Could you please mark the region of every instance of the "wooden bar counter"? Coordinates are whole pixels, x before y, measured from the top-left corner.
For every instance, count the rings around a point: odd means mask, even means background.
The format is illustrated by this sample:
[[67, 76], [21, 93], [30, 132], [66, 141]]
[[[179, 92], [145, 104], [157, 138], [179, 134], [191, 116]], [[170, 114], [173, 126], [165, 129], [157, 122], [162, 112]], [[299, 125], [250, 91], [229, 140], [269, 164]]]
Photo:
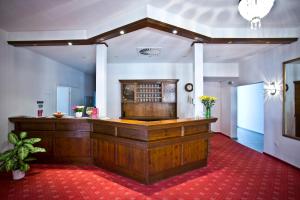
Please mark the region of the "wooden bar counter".
[[130, 177], [147, 184], [187, 171], [201, 167], [206, 166], [209, 145], [210, 131], [210, 123], [215, 122], [217, 118], [207, 119], [181, 119], [154, 121], [146, 122], [146, 121], [110, 119], [105, 120], [97, 119], [76, 119], [62, 118], [64, 119], [15, 117], [9, 120], [15, 124], [15, 131], [28, 131], [30, 136], [43, 138], [41, 145], [47, 149], [47, 154], [41, 154], [39, 158], [41, 162], [68, 162], [80, 164], [92, 163], [98, 166], [121, 174]]

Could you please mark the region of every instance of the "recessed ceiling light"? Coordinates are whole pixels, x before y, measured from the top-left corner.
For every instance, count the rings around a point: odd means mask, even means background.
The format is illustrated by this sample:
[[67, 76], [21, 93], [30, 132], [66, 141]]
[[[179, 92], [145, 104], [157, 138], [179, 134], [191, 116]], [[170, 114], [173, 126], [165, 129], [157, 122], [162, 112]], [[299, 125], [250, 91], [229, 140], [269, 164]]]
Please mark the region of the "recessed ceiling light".
[[73, 45], [72, 42], [68, 42], [68, 45], [71, 46]]
[[120, 32], [121, 35], [125, 34], [125, 32], [126, 31], [122, 30]]
[[175, 28], [172, 32], [173, 34], [177, 34], [178, 32]]

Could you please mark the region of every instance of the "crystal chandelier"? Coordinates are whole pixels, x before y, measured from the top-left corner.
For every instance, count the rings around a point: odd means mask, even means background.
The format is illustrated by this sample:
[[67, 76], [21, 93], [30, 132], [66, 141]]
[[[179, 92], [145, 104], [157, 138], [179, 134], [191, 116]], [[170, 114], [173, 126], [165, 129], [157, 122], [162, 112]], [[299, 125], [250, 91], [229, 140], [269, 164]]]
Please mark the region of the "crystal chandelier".
[[242, 17], [251, 22], [251, 29], [257, 29], [261, 27], [261, 19], [267, 15], [270, 11], [273, 6], [275, 0], [241, 0], [239, 1], [238, 10]]

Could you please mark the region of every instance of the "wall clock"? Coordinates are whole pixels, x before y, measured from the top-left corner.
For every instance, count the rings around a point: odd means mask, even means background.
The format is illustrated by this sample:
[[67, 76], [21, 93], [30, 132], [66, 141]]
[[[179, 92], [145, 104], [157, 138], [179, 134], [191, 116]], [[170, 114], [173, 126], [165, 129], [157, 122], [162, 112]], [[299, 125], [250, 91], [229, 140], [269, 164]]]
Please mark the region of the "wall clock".
[[185, 91], [190, 92], [194, 91], [193, 90], [193, 84], [191, 83], [187, 83], [185, 86]]

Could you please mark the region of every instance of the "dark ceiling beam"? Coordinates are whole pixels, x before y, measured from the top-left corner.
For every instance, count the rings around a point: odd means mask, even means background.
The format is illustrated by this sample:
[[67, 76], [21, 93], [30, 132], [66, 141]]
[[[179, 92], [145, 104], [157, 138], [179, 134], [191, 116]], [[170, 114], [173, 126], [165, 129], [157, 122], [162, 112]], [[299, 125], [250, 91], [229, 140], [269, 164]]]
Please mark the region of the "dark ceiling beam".
[[18, 47], [31, 46], [63, 46], [68, 45], [72, 42], [72, 45], [82, 45], [103, 44], [108, 45], [104, 41], [117, 37], [121, 35], [120, 31], [124, 31], [125, 34], [148, 27], [169, 33], [171, 33], [175, 30], [177, 31], [177, 35], [180, 36], [191, 39], [195, 42], [207, 43], [216, 44], [288, 44], [294, 42], [298, 40], [298, 38], [212, 38], [198, 33], [156, 20], [149, 18], [145, 18], [134, 22], [120, 27], [98, 35], [88, 39], [74, 40], [53, 40], [19, 41], [8, 41], [8, 44]]

